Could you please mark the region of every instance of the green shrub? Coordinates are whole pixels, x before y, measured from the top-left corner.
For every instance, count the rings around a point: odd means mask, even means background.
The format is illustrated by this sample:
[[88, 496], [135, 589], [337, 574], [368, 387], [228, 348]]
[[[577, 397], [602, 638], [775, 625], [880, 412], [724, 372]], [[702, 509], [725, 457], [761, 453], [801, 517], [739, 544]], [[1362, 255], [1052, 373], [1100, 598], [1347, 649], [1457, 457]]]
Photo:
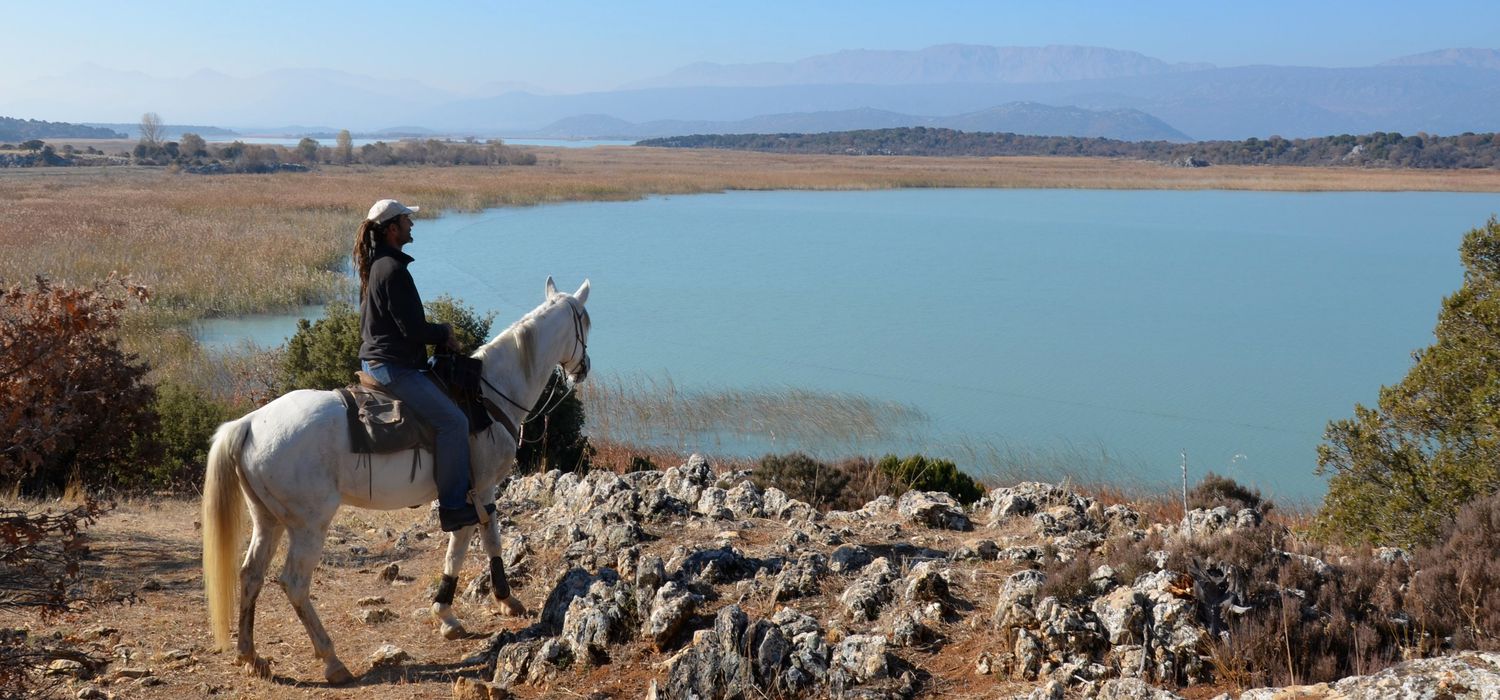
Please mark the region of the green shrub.
[[912, 490], [946, 492], [962, 503], [971, 504], [983, 496], [984, 489], [965, 473], [959, 470], [953, 462], [944, 459], [928, 458], [922, 455], [913, 455], [900, 460], [894, 455], [887, 455], [878, 462], [877, 469], [898, 484]]
[[[549, 415], [527, 423], [523, 428], [524, 443], [517, 450], [517, 471], [523, 474], [553, 469], [569, 472], [584, 472], [591, 468], [594, 450], [582, 432], [585, 422], [585, 411], [575, 391], [563, 399]], [[547, 408], [546, 404], [561, 388], [566, 379], [560, 370], [554, 373], [530, 415], [535, 415]]]
[[[493, 311], [482, 316], [472, 307], [448, 295], [444, 294], [425, 304], [428, 318], [432, 323], [447, 323], [451, 325], [460, 344], [460, 353], [466, 355], [471, 354], [487, 341], [492, 323], [496, 315]], [[428, 346], [429, 357], [434, 350], [433, 346]]]
[[776, 487], [787, 493], [790, 497], [804, 501], [820, 509], [826, 509], [838, 503], [849, 481], [848, 475], [801, 452], [782, 455], [767, 455], [760, 460], [752, 472], [752, 481], [761, 489]]
[[153, 461], [155, 466], [147, 467], [140, 475], [140, 482], [127, 485], [155, 488], [178, 488], [193, 484], [202, 483], [210, 440], [215, 429], [231, 417], [228, 409], [189, 387], [170, 382], [157, 385], [154, 407], [158, 421], [154, 433], [145, 439], [154, 440], [157, 457]]
[[1210, 509], [1220, 506], [1226, 506], [1231, 512], [1249, 508], [1265, 511], [1271, 509], [1272, 504], [1262, 498], [1260, 491], [1240, 484], [1233, 479], [1210, 472], [1199, 481], [1188, 494], [1189, 507], [1195, 509]]
[[626, 473], [640, 472], [645, 471], [656, 471], [660, 468], [649, 456], [639, 455], [632, 455], [629, 464], [625, 469]]
[[[327, 305], [324, 317], [314, 322], [298, 319], [297, 330], [287, 344], [280, 366], [280, 390], [284, 392], [302, 388], [333, 389], [354, 383], [354, 373], [361, 367], [358, 355], [361, 342], [360, 315], [358, 308], [346, 302], [336, 301]], [[464, 354], [470, 354], [486, 341], [495, 313], [480, 315], [471, 307], [447, 295], [443, 295], [424, 305], [430, 322], [451, 324]]]
[[280, 388], [283, 393], [297, 389], [333, 389], [351, 384], [360, 365], [358, 355], [361, 342], [360, 318], [359, 309], [346, 302], [336, 301], [327, 304], [324, 317], [316, 321], [298, 319], [296, 332], [287, 342], [280, 369]]

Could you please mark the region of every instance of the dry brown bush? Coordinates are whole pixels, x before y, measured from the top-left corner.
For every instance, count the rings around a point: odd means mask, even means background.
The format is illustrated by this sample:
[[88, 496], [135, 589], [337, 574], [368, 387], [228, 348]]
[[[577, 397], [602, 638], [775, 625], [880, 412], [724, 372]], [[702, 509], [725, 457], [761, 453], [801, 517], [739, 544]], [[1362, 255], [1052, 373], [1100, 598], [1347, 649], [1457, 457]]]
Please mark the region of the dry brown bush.
[[132, 436], [150, 434], [154, 421], [152, 388], [143, 382], [148, 367], [120, 348], [117, 333], [120, 315], [133, 299], [145, 300], [146, 289], [113, 279], [87, 286], [58, 285], [39, 277], [31, 284], [16, 284], [0, 289], [0, 478], [20, 483], [23, 493], [58, 490], [72, 477], [93, 483], [121, 480], [142, 455], [142, 445]]
[[1410, 605], [1417, 619], [1434, 634], [1450, 641], [1451, 646], [1459, 649], [1500, 650], [1500, 607], [1494, 603], [1500, 596], [1500, 492], [1473, 502], [1462, 508], [1444, 540], [1416, 552], [1415, 562], [1419, 571], [1414, 577], [1409, 595]]

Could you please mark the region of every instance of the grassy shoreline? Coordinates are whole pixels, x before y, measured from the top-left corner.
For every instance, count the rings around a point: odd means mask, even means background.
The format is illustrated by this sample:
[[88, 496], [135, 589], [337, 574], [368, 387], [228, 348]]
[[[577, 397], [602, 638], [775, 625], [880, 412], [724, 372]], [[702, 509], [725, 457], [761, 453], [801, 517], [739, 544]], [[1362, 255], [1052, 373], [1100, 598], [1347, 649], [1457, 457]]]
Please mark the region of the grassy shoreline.
[[203, 176], [140, 168], [0, 170], [0, 199], [9, 204], [0, 232], [10, 251], [0, 263], [0, 280], [23, 280], [39, 274], [83, 284], [119, 272], [153, 288], [153, 317], [172, 323], [214, 316], [280, 311], [333, 298], [347, 285], [343, 272], [349, 239], [368, 202], [386, 195], [424, 205], [424, 215], [574, 201], [627, 201], [648, 196], [747, 190], [851, 190], [932, 187], [1132, 189], [1208, 189], [1286, 191], [1423, 191], [1500, 192], [1500, 171], [1437, 171], [1248, 166], [1190, 169], [1145, 162], [1090, 158], [944, 158], [813, 156], [716, 151], [600, 147], [592, 149], [538, 148], [538, 165], [522, 167], [335, 167], [309, 173]]

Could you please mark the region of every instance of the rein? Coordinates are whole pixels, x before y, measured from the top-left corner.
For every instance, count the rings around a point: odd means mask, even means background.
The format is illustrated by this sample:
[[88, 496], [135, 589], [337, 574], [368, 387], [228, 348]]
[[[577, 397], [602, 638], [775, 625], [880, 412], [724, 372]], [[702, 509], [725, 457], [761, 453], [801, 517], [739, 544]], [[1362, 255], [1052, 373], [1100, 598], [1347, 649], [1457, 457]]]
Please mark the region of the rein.
[[[534, 413], [531, 408], [521, 404], [496, 387], [481, 372], [480, 380], [488, 389], [522, 412], [522, 422], [518, 427], [503, 410], [487, 397], [480, 396], [487, 413], [495, 420], [503, 425], [518, 445], [526, 444], [525, 427], [539, 420], [544, 420], [553, 412], [573, 393], [575, 386], [571, 383], [562, 391], [557, 390], [555, 383], [549, 381], [550, 393], [538, 402], [544, 407]], [[582, 315], [572, 300], [566, 299], [573, 317], [575, 334], [575, 353], [582, 347], [582, 360], [580, 366], [584, 369], [580, 379], [586, 374], [588, 366], [587, 345], [582, 332]], [[540, 437], [530, 442], [541, 441]]]

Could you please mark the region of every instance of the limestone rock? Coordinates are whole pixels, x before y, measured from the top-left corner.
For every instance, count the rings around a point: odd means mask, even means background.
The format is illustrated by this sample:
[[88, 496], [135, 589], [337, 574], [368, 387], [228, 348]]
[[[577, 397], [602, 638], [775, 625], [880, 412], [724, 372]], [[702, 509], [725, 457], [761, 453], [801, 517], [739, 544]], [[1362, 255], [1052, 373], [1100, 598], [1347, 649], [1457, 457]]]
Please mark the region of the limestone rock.
[[820, 592], [819, 581], [823, 574], [828, 571], [827, 559], [822, 553], [815, 551], [806, 551], [801, 554], [796, 561], [785, 565], [778, 577], [774, 589], [772, 599], [779, 602], [809, 595], [814, 595]]
[[387, 643], [381, 646], [369, 656], [367, 660], [372, 668], [398, 666], [412, 660], [410, 654], [395, 645]]
[[59, 676], [82, 677], [87, 674], [87, 668], [83, 663], [69, 659], [56, 659], [49, 663], [44, 674], [50, 676]]
[[464, 677], [460, 677], [455, 680], [453, 691], [453, 700], [509, 700], [511, 694], [504, 688], [494, 683]]
[[765, 516], [763, 497], [758, 487], [750, 481], [744, 481], [735, 486], [725, 494], [725, 506], [738, 518], [744, 519], [761, 517]]
[[631, 604], [631, 595], [615, 576], [596, 579], [583, 595], [573, 598], [569, 603], [558, 638], [566, 648], [571, 659], [596, 664], [608, 662], [611, 642], [623, 641], [626, 636], [627, 611]]
[[886, 678], [888, 671], [886, 652], [887, 639], [878, 635], [851, 635], [839, 643], [834, 649], [831, 667], [846, 673], [855, 684]]
[[978, 539], [969, 541], [953, 552], [951, 558], [955, 561], [968, 561], [972, 560], [987, 561], [994, 561], [998, 559], [1001, 551], [993, 539]]
[[1414, 660], [1401, 663], [1371, 675], [1350, 677], [1326, 684], [1246, 691], [1240, 698], [1246, 700], [1290, 700], [1294, 698], [1310, 700], [1358, 699], [1407, 700], [1500, 700], [1500, 652], [1463, 652], [1453, 656]]
[[912, 490], [903, 494], [897, 504], [897, 508], [900, 515], [910, 521], [936, 528], [966, 531], [973, 528], [962, 508], [952, 496], [943, 492], [925, 492]]
[[363, 609], [355, 615], [356, 619], [367, 625], [376, 625], [398, 619], [398, 615], [393, 611], [388, 608]]
[[1181, 700], [1180, 696], [1170, 692], [1156, 688], [1138, 678], [1122, 678], [1108, 680], [1101, 684], [1096, 700]]
[[851, 617], [857, 621], [869, 621], [879, 617], [880, 609], [894, 597], [892, 583], [896, 577], [896, 572], [887, 559], [883, 557], [874, 560], [862, 570], [859, 578], [840, 595], [840, 601]]
[[685, 587], [674, 581], [669, 581], [656, 591], [644, 633], [658, 650], [665, 649], [689, 618], [693, 615], [702, 597], [692, 593]]
[[941, 569], [931, 561], [920, 563], [911, 570], [904, 583], [903, 599], [909, 602], [938, 602], [947, 605], [950, 594], [950, 588], [947, 569]]
[[832, 572], [841, 574], [850, 573], [860, 570], [873, 561], [874, 556], [869, 550], [862, 546], [853, 544], [844, 544], [836, 548], [830, 555], [828, 567]]

